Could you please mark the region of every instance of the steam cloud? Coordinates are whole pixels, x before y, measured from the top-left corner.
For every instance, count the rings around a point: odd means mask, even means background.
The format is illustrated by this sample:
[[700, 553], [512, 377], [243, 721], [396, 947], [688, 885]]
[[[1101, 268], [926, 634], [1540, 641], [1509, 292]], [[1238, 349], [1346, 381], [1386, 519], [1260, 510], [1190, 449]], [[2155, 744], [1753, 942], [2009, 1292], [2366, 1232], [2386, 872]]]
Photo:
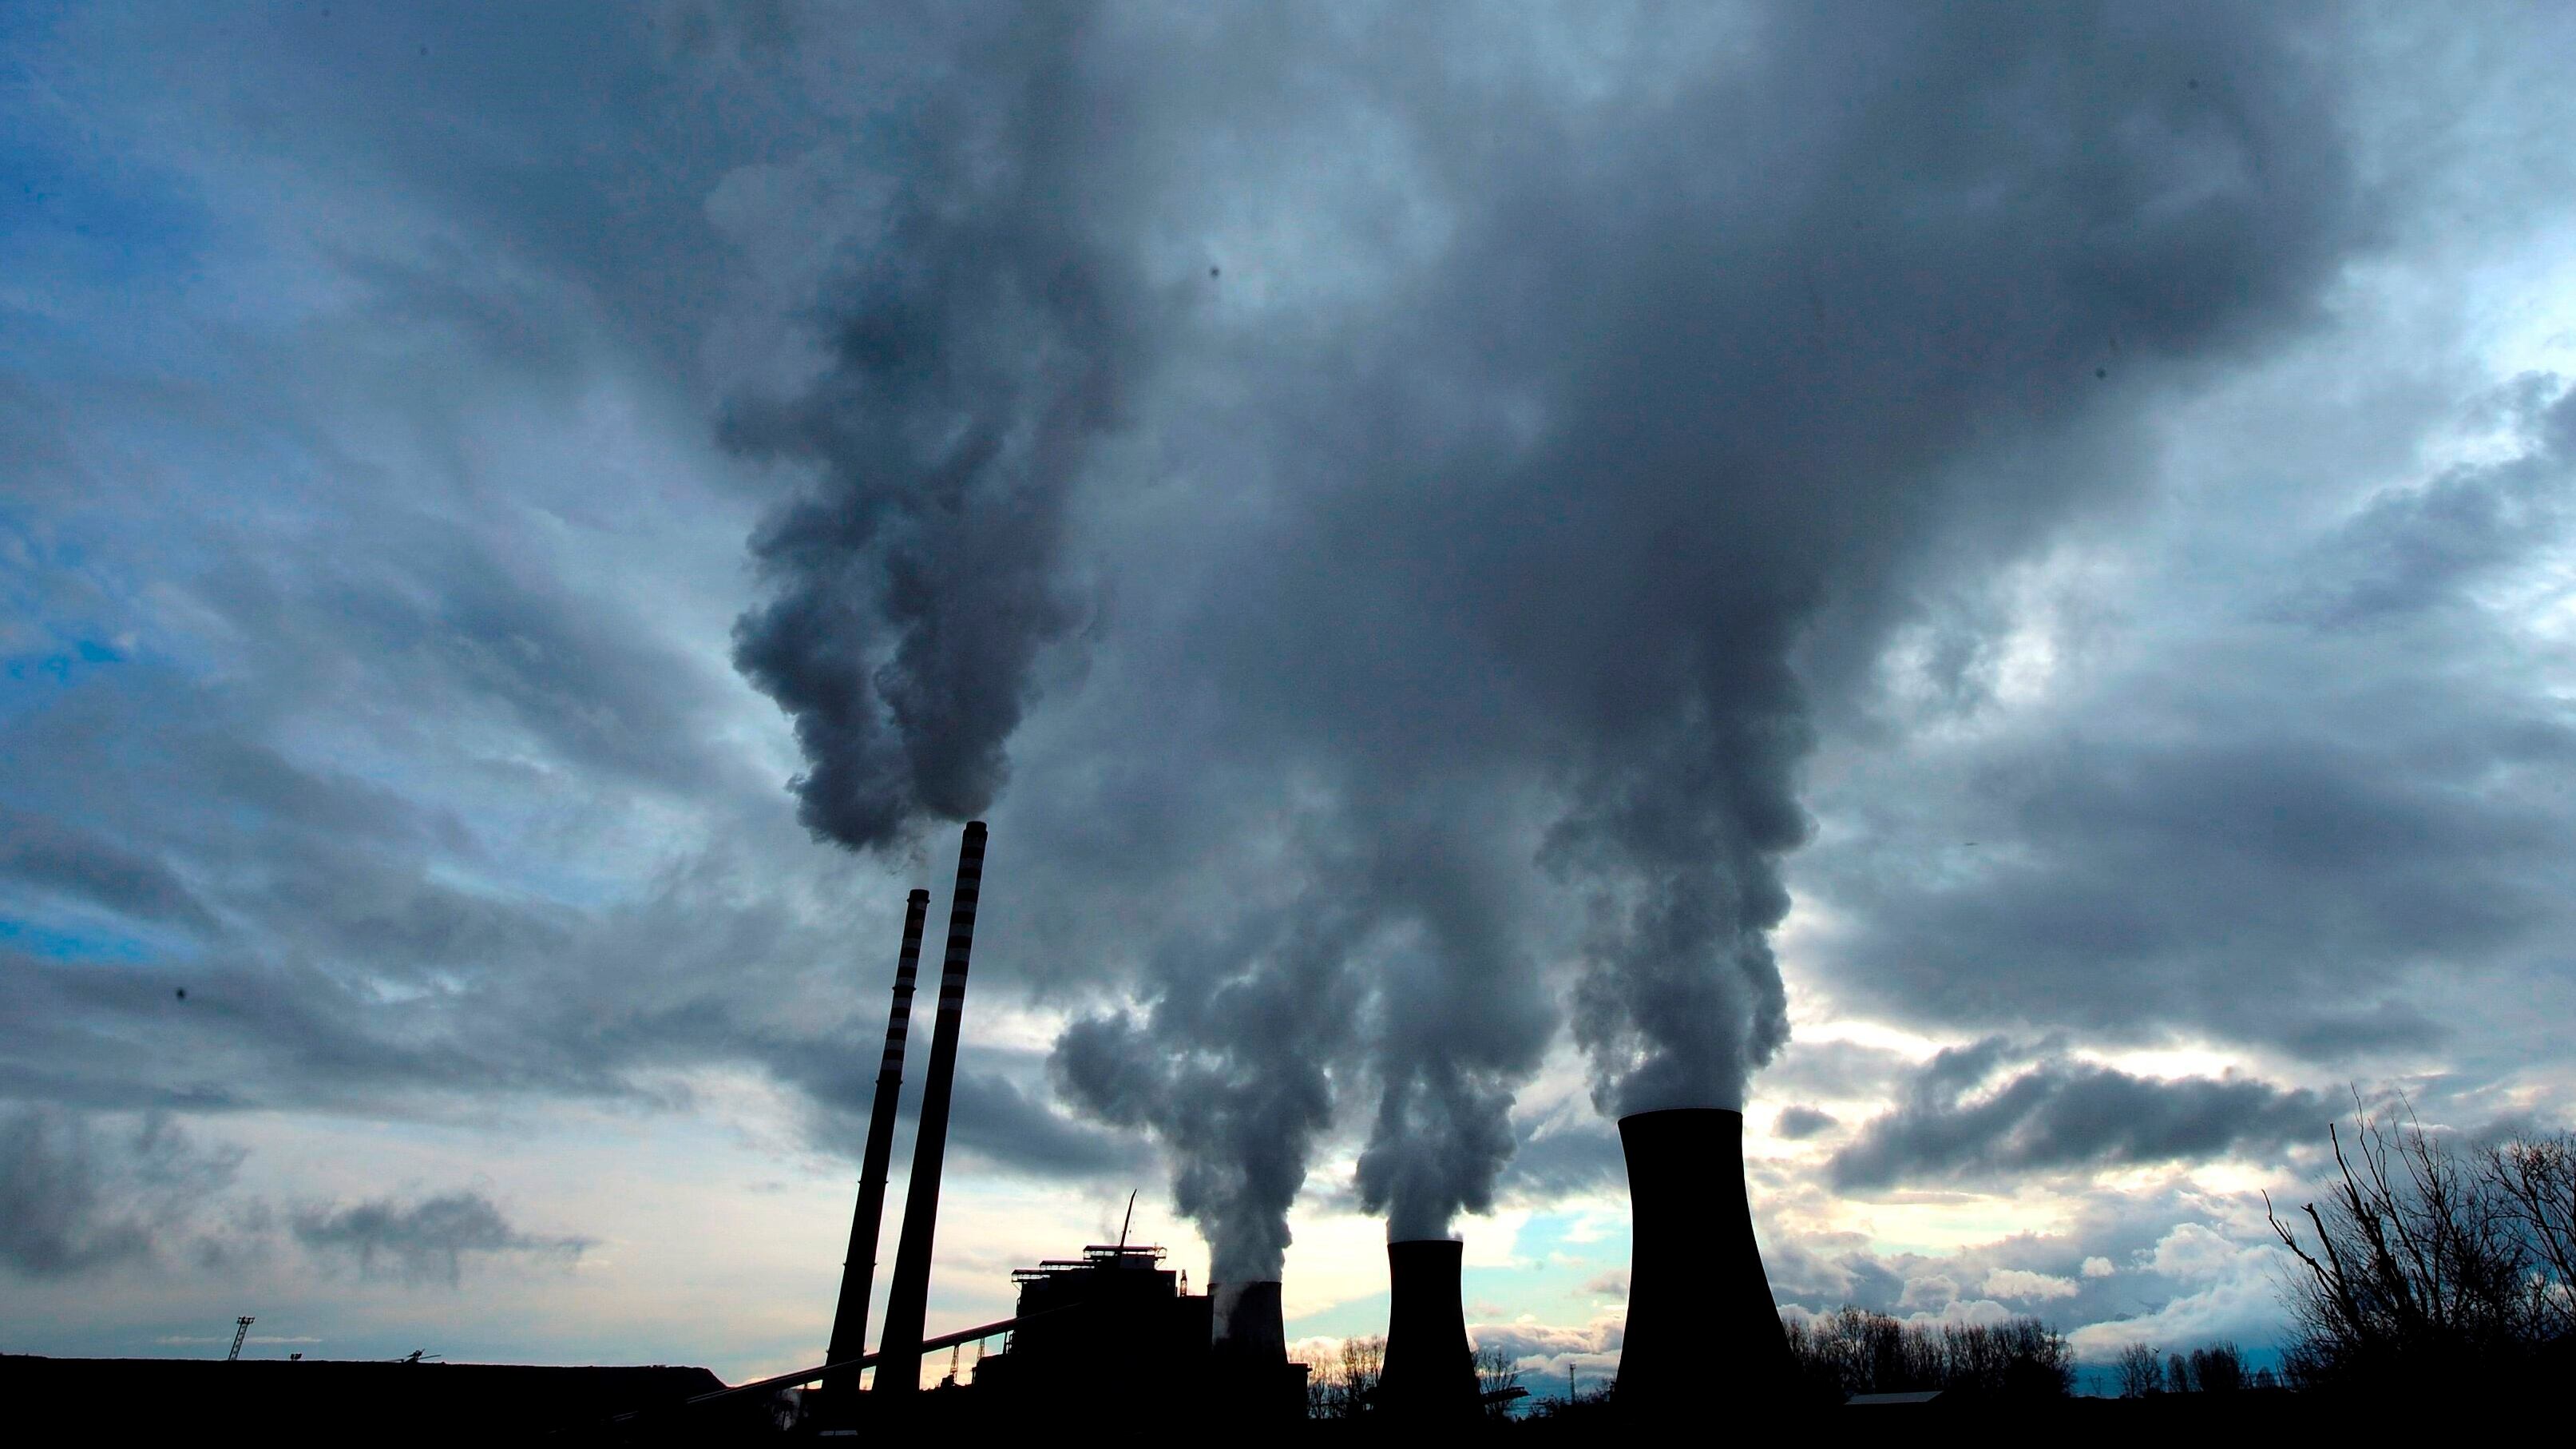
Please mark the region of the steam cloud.
[[2345, 247], [2349, 182], [2317, 79], [2271, 13], [2189, 6], [1870, 11], [1787, 5], [1688, 23], [1582, 5], [1527, 34], [1497, 29], [1491, 11], [1398, 6], [1364, 20], [1258, 9], [1162, 24], [1114, 10], [977, 51], [927, 132], [971, 137], [935, 150], [833, 309], [833, 365], [806, 397], [736, 426], [747, 446], [821, 464], [820, 490], [773, 519], [756, 544], [778, 594], [740, 627], [741, 666], [797, 717], [808, 825], [869, 849], [992, 801], [1050, 650], [1070, 650], [1083, 577], [1115, 578], [1118, 607], [1085, 633], [1093, 674], [1049, 721], [1068, 766], [1043, 791], [1112, 842], [1088, 884], [1132, 902], [1133, 961], [1102, 962], [1088, 987], [1132, 997], [1071, 1026], [1053, 1061], [1059, 1088], [1105, 1121], [1158, 1132], [1225, 1278], [1276, 1276], [1311, 1151], [1350, 1097], [1373, 1103], [1356, 1187], [1398, 1237], [1428, 1236], [1489, 1203], [1512, 1141], [1507, 1115], [1567, 1001], [1603, 1112], [1734, 1104], [1788, 1030], [1771, 935], [1790, 907], [1780, 865], [1810, 830], [1796, 791], [1819, 700], [1861, 678], [1927, 562], [2000, 561], [2127, 466], [2078, 439], [2118, 435], [2139, 399], [2299, 318]]

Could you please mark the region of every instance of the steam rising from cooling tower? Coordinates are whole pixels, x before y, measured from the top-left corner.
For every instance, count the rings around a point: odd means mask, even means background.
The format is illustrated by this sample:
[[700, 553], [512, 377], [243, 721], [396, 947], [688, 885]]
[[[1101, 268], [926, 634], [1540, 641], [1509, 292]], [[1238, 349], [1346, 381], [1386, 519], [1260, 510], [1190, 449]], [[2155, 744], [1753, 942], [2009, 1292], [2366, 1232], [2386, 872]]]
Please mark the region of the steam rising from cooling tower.
[[1114, 1124], [1152, 1129], [1173, 1149], [1175, 1206], [1201, 1223], [1220, 1280], [1278, 1278], [1289, 1241], [1287, 1222], [1314, 1138], [1332, 1121], [1334, 1076], [1370, 1084], [1380, 1098], [1359, 1168], [1362, 1197], [1410, 1236], [1439, 1236], [1458, 1212], [1486, 1210], [1513, 1143], [1508, 1117], [1513, 1088], [1537, 1065], [1552, 1025], [1533, 965], [1516, 957], [1506, 854], [1478, 832], [1490, 817], [1464, 804], [1456, 814], [1417, 824], [1387, 821], [1364, 830], [1373, 847], [1319, 867], [1308, 885], [1278, 908], [1244, 916], [1224, 940], [1168, 942], [1144, 972], [1156, 999], [1146, 1014], [1114, 1013], [1078, 1021], [1060, 1037], [1052, 1066], [1062, 1093]]
[[[1854, 27], [1830, 7], [1783, 3], [1700, 25], [1587, 6], [1585, 67], [1482, 7], [1394, 6], [1368, 17], [1255, 7], [1168, 25], [1116, 7], [952, 23], [916, 38], [940, 83], [866, 131], [895, 139], [852, 187], [845, 264], [820, 291], [812, 376], [733, 409], [732, 441], [808, 477], [754, 540], [769, 597], [738, 626], [738, 664], [796, 719], [803, 820], [836, 842], [884, 851], [991, 803], [1016, 766], [1038, 897], [1066, 904], [1051, 954], [1101, 1008], [1063, 1033], [1052, 1066], [1064, 1098], [1103, 1121], [1156, 1133], [1224, 1278], [1275, 1277], [1313, 1146], [1336, 1120], [1368, 1124], [1358, 1189], [1407, 1238], [1493, 1201], [1513, 1097], [1532, 1074], [1565, 999], [1603, 1112], [1734, 1105], [1787, 1030], [1770, 935], [1789, 909], [1781, 862], [1809, 833], [1795, 787], [1822, 711], [1861, 716], [1892, 630], [1964, 632], [1940, 686], [1975, 707], [1986, 639], [1931, 602], [2000, 568], [2139, 469], [2138, 409], [2301, 318], [2344, 259], [2350, 189], [2336, 121], [2282, 17], [2263, 7], [1905, 7]], [[1369, 168], [1314, 168], [1325, 153], [1380, 157]]]

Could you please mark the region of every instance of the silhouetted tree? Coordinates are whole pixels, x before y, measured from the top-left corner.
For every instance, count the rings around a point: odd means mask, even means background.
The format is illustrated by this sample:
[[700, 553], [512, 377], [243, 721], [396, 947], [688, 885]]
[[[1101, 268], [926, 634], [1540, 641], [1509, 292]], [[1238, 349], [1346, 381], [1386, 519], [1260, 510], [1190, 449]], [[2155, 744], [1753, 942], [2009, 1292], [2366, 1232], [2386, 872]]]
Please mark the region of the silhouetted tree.
[[2198, 1391], [2206, 1393], [2226, 1393], [2239, 1391], [2246, 1386], [2246, 1375], [2240, 1350], [2232, 1341], [2223, 1342], [2191, 1351], [2190, 1361], [2193, 1384]]
[[1328, 1361], [1310, 1364], [1305, 1386], [1307, 1418], [1314, 1419], [1336, 1417], [1336, 1365]]
[[2167, 1365], [2165, 1391], [2178, 1394], [2190, 1392], [2193, 1388], [2189, 1362], [2181, 1353], [2175, 1352], [2168, 1357]]
[[[1476, 1349], [1473, 1359], [1480, 1395], [1495, 1395], [1519, 1386], [1520, 1370], [1512, 1355], [1498, 1346], [1488, 1347], [1481, 1346]], [[1509, 1418], [1510, 1401], [1490, 1401], [1484, 1407], [1489, 1418]]]
[[2535, 1330], [2545, 1339], [2560, 1339], [2576, 1333], [2576, 1136], [2563, 1135], [2490, 1147], [2481, 1165], [2480, 1178], [2490, 1189], [2523, 1245], [2535, 1272], [2549, 1289], [2537, 1295]]
[[2304, 1385], [2381, 1385], [2411, 1379], [2495, 1378], [2513, 1374], [2539, 1347], [2570, 1331], [2576, 1262], [2576, 1140], [2565, 1136], [2497, 1146], [2466, 1162], [2407, 1112], [2403, 1123], [2387, 1124], [2357, 1110], [2351, 1141], [2330, 1125], [2337, 1175], [2326, 1183], [2323, 1202], [2303, 1205], [2308, 1231], [2271, 1213], [2270, 1224], [2299, 1267], [2284, 1291], [2295, 1334], [2284, 1355], [2290, 1379]]
[[2150, 1346], [2141, 1342], [2132, 1342], [2123, 1348], [2115, 1360], [2115, 1366], [2123, 1398], [2143, 1398], [2160, 1392], [2163, 1387], [2164, 1376], [2156, 1351]]
[[1310, 1367], [1307, 1384], [1308, 1415], [1315, 1418], [1356, 1418], [1365, 1412], [1382, 1374], [1385, 1343], [1383, 1337], [1371, 1336], [1343, 1340], [1336, 1356]]
[[1919, 1326], [1908, 1326], [1886, 1315], [1849, 1306], [1819, 1318], [1784, 1317], [1783, 1328], [1809, 1394], [1820, 1402], [1838, 1404], [1853, 1394], [1913, 1391], [1941, 1387], [1943, 1364], [1938, 1340]]
[[1943, 1389], [2016, 1397], [2060, 1397], [2071, 1391], [2073, 1355], [2061, 1333], [2027, 1316], [1992, 1325], [1903, 1323], [1889, 1316], [1848, 1306], [1832, 1314], [1814, 1318], [1783, 1316], [1783, 1330], [1811, 1398], [1838, 1403], [1851, 1395]]

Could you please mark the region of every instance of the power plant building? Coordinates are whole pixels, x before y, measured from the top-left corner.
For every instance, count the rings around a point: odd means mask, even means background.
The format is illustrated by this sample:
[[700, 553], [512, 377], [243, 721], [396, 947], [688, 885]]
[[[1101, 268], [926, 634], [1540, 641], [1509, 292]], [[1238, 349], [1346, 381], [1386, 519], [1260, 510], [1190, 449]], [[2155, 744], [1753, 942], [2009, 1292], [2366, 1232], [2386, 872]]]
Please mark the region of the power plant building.
[[1189, 1294], [1184, 1275], [1163, 1266], [1163, 1247], [1123, 1244], [1086, 1246], [1079, 1259], [1054, 1259], [1014, 1272], [1019, 1297], [1007, 1348], [977, 1364], [975, 1387], [1026, 1404], [1084, 1399], [1148, 1377], [1159, 1384], [1193, 1385], [1241, 1401], [1264, 1416], [1293, 1417], [1303, 1412], [1306, 1365], [1288, 1363], [1278, 1329], [1276, 1284], [1267, 1299], [1272, 1320], [1267, 1348], [1219, 1337], [1215, 1309], [1222, 1295]]
[[1053, 1259], [1013, 1273], [1018, 1289], [1016, 1323], [1004, 1352], [983, 1359], [975, 1371], [976, 1386], [1015, 1394], [1072, 1395], [1206, 1357], [1210, 1319], [1208, 1298], [1185, 1293], [1179, 1273], [1162, 1266], [1166, 1251], [1159, 1246], [1088, 1245], [1078, 1259]]

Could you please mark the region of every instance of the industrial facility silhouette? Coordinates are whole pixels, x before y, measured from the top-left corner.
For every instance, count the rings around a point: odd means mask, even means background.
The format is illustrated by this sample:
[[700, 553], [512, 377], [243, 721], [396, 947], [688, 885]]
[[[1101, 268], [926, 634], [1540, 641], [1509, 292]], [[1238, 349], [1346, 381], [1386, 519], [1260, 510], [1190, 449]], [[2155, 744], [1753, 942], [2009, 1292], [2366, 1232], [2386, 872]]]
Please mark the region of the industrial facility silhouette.
[[[0, 1359], [0, 1383], [118, 1402], [123, 1430], [176, 1432], [238, 1415], [286, 1430], [334, 1425], [375, 1441], [442, 1442], [499, 1429], [578, 1442], [696, 1442], [787, 1434], [835, 1438], [894, 1423], [1005, 1421], [1050, 1413], [1150, 1375], [1157, 1404], [1255, 1430], [1283, 1428], [1306, 1417], [1308, 1366], [1288, 1359], [1280, 1281], [1217, 1281], [1195, 1294], [1161, 1246], [1121, 1240], [1017, 1271], [1014, 1316], [935, 1336], [925, 1330], [949, 1121], [986, 854], [987, 826], [970, 821], [962, 832], [904, 1208], [875, 1350], [866, 1348], [886, 1194], [930, 892], [909, 893], [835, 1314], [822, 1363], [731, 1387], [700, 1367], [528, 1367], [420, 1362]], [[1613, 1408], [1623, 1425], [1645, 1427], [1704, 1416], [1717, 1378], [1738, 1405], [1789, 1401], [1797, 1378], [1754, 1237], [1742, 1165], [1742, 1115], [1733, 1109], [1694, 1107], [1634, 1113], [1619, 1122], [1635, 1217], [1630, 1302]], [[1513, 1390], [1481, 1392], [1461, 1299], [1463, 1243], [1446, 1237], [1388, 1243], [1389, 1316], [1382, 1374], [1366, 1395], [1366, 1417], [1389, 1426], [1469, 1428]], [[998, 1340], [1004, 1348], [979, 1358], [970, 1380], [923, 1381], [938, 1352]]]

